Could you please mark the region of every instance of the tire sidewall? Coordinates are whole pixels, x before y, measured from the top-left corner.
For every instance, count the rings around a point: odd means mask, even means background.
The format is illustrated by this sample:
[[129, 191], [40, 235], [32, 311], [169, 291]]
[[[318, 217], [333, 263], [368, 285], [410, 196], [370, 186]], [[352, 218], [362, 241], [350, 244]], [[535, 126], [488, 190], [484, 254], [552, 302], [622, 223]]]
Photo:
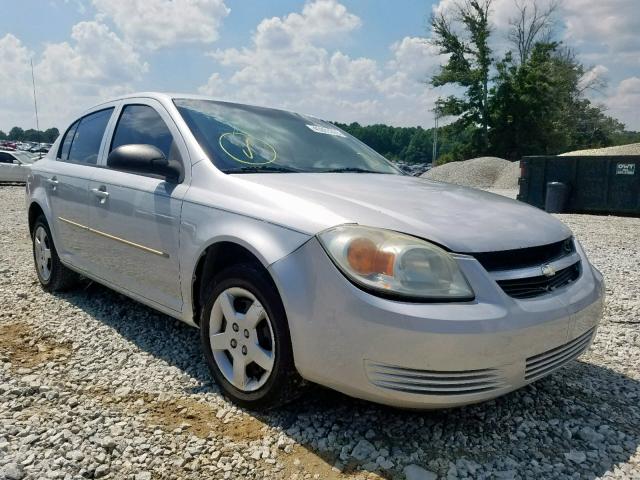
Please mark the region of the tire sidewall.
[[[49, 226], [45, 219], [41, 216], [39, 216], [34, 223], [32, 234], [32, 250], [35, 269], [39, 281], [44, 288], [49, 288], [53, 282], [54, 278], [57, 273], [57, 254]], [[39, 227], [43, 227], [46, 233], [51, 253], [51, 273], [47, 280], [43, 279], [40, 272], [36, 258], [35, 236]]]
[[[201, 341], [205, 358], [208, 366], [217, 383], [228, 396], [241, 405], [251, 408], [259, 408], [262, 404], [269, 405], [277, 395], [280, 386], [287, 381], [293, 367], [293, 360], [290, 336], [285, 311], [275, 286], [266, 278], [266, 274], [251, 265], [238, 265], [227, 268], [215, 277], [213, 285], [208, 292], [200, 321]], [[275, 352], [274, 367], [270, 376], [260, 388], [251, 392], [243, 392], [229, 382], [221, 372], [214, 358], [209, 339], [210, 333], [210, 316], [215, 301], [220, 294], [231, 287], [239, 287], [250, 291], [262, 305], [270, 321], [274, 336]]]

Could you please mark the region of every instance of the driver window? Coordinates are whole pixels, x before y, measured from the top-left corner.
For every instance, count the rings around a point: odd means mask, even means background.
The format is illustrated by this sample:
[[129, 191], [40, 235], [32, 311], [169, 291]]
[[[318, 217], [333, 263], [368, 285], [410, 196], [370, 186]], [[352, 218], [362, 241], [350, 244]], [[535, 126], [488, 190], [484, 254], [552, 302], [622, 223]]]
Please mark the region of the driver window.
[[167, 159], [181, 162], [179, 151], [171, 133], [165, 122], [157, 112], [151, 106], [131, 104], [124, 107], [114, 133], [110, 151], [122, 145], [135, 144], [146, 144], [154, 146], [163, 152]]

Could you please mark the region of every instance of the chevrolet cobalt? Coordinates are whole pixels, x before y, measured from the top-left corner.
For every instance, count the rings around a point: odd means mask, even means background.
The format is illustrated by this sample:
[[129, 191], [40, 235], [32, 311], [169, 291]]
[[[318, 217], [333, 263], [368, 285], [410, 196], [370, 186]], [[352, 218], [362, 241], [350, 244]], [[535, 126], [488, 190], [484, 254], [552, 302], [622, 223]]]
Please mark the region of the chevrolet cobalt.
[[493, 398], [542, 378], [579, 356], [590, 346], [602, 314], [604, 282], [567, 226], [543, 211], [495, 194], [404, 175], [385, 158], [333, 125], [313, 117], [272, 109], [223, 102], [196, 96], [141, 93], [106, 102], [87, 111], [64, 131], [44, 159], [32, 165], [27, 182], [28, 219], [37, 274], [42, 286], [50, 292], [70, 288], [82, 275], [200, 329], [204, 358], [222, 392], [238, 404], [253, 409], [271, 408], [296, 397], [306, 382], [314, 382], [362, 399], [407, 408], [436, 408], [468, 404]]

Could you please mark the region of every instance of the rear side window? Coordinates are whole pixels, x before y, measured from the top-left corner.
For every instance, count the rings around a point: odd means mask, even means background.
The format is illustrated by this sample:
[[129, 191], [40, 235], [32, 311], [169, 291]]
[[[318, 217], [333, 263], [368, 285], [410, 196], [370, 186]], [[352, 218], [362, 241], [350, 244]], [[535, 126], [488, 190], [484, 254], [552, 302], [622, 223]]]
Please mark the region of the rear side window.
[[71, 147], [72, 141], [79, 123], [79, 119], [68, 129], [66, 133], [62, 142], [61, 147], [59, 151], [58, 158], [65, 161], [68, 161], [69, 152]]
[[122, 145], [135, 144], [146, 144], [154, 146], [163, 152], [167, 159], [180, 161], [180, 156], [170, 131], [166, 124], [159, 114], [152, 107], [145, 105], [126, 105], [123, 110], [115, 130], [110, 151]]
[[69, 150], [68, 159], [69, 162], [93, 165], [97, 164], [98, 155], [103, 136], [107, 125], [114, 108], [110, 108], [93, 113], [82, 118], [76, 130]]
[[8, 153], [0, 152], [0, 163], [9, 163], [9, 164], [13, 163], [14, 157]]

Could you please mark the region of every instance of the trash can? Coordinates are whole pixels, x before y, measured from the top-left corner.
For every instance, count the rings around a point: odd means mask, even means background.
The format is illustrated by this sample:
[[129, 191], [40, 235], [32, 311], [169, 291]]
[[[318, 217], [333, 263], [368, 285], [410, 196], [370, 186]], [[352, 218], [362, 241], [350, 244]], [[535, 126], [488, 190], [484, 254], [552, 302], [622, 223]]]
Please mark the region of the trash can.
[[562, 213], [565, 211], [569, 194], [569, 187], [567, 184], [560, 182], [548, 182], [547, 185], [545, 201], [545, 210], [549, 213]]

